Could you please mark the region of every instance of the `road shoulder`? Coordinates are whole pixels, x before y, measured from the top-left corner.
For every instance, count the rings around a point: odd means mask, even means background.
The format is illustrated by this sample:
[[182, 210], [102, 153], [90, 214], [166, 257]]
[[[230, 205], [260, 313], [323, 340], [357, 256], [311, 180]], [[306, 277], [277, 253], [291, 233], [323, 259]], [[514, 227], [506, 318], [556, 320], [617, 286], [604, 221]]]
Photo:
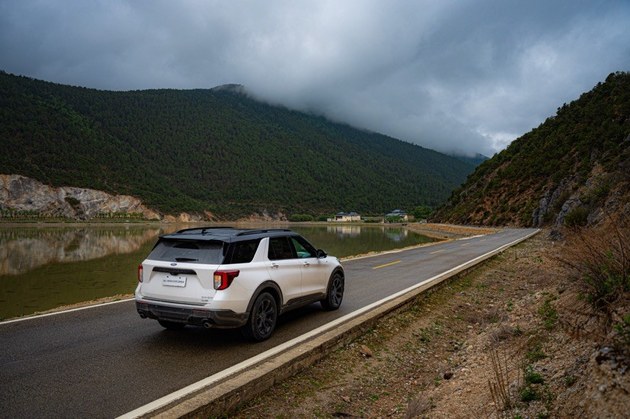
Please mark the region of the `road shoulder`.
[[[574, 299], [554, 255], [554, 243], [542, 233], [508, 250], [471, 272], [437, 289], [419, 296], [413, 304], [379, 321], [365, 334], [293, 377], [281, 382], [243, 406], [230, 417], [236, 418], [291, 417], [492, 417], [507, 413], [524, 417], [573, 417], [604, 413], [612, 417], [622, 414], [629, 401], [627, 393], [629, 378], [596, 361], [597, 355], [593, 342], [587, 335], [577, 338], [561, 325], [571, 313], [566, 308]], [[507, 400], [501, 399], [501, 392], [505, 393]], [[507, 411], [505, 401], [511, 405]]]

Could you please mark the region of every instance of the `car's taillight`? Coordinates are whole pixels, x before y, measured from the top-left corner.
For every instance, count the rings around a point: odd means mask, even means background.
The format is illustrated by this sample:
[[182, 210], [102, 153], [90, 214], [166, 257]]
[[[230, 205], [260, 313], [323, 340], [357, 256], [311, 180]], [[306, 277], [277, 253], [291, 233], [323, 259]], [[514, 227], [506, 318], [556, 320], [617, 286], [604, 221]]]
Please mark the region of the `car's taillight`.
[[143, 282], [143, 266], [140, 264], [138, 267], [137, 275], [138, 277], [138, 282]]
[[238, 270], [230, 270], [228, 271], [215, 271], [214, 276], [214, 288], [217, 290], [223, 290], [229, 287], [234, 279], [239, 275], [240, 271]]

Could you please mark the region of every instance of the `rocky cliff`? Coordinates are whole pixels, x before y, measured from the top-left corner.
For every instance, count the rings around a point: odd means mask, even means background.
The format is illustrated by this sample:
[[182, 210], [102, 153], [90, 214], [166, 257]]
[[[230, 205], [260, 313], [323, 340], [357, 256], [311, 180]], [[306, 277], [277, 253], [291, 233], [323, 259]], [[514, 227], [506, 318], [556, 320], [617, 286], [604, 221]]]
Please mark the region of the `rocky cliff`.
[[52, 187], [30, 178], [19, 175], [0, 175], [0, 210], [7, 213], [11, 211], [30, 212], [47, 217], [57, 217], [84, 220], [115, 214], [135, 214], [146, 220], [159, 220], [163, 217], [158, 213], [143, 205], [139, 199], [126, 195], [111, 195], [102, 191], [90, 189], [71, 187]]
[[599, 84], [576, 100], [559, 108], [555, 116], [550, 117], [538, 127], [512, 142], [507, 148], [481, 164], [462, 186], [454, 192], [448, 202], [436, 214], [434, 220], [459, 224], [539, 226], [578, 226], [597, 225], [608, 219], [630, 218], [630, 73], [620, 72], [609, 75], [604, 83]]

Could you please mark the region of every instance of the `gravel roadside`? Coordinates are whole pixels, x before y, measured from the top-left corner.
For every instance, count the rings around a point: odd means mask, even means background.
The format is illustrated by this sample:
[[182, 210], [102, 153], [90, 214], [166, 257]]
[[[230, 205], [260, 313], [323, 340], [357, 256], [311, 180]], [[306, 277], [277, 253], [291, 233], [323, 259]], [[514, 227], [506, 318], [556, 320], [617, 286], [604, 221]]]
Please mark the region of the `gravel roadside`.
[[557, 260], [556, 249], [559, 245], [548, 238], [548, 231], [506, 251], [470, 272], [418, 298], [414, 303], [382, 320], [368, 333], [293, 377], [281, 382], [226, 417], [236, 418], [357, 417], [428, 417], [432, 418], [487, 417], [623, 417], [630, 402], [630, 379], [618, 359], [602, 357], [600, 342], [595, 334], [576, 334], [574, 319], [577, 296]]

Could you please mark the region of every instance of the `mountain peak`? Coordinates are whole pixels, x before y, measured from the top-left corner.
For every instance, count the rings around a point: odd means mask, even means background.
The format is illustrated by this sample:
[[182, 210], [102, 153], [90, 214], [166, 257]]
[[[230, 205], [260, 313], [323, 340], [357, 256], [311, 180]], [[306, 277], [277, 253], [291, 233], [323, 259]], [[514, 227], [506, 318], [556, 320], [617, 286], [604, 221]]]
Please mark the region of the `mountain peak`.
[[244, 86], [240, 84], [223, 84], [225, 85], [220, 85], [209, 89], [213, 92], [225, 92], [239, 94], [246, 95], [246, 91]]

